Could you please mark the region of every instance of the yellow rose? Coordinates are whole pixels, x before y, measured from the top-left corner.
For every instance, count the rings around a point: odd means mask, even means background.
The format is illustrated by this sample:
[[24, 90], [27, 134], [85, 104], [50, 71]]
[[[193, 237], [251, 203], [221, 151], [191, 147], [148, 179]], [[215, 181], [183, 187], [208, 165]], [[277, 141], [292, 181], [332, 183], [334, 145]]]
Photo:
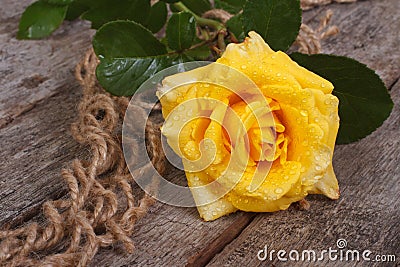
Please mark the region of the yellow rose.
[[[163, 86], [158, 93], [165, 121], [162, 131], [172, 149], [182, 158], [188, 182], [201, 217], [207, 221], [215, 219], [237, 210], [260, 212], [270, 212], [287, 209], [291, 203], [301, 200], [308, 194], [323, 194], [332, 199], [337, 199], [339, 195], [338, 183], [332, 167], [332, 157], [339, 123], [338, 110], [338, 99], [331, 94], [333, 86], [330, 82], [300, 66], [281, 51], [274, 52], [256, 32], [250, 32], [248, 37], [242, 44], [230, 44], [222, 56], [217, 62], [201, 68], [167, 77], [163, 82]], [[245, 82], [241, 75], [250, 79], [261, 93], [265, 100], [254, 99], [250, 85]], [[238, 91], [227, 90], [230, 86], [236, 87]], [[227, 68], [216, 67], [221, 64]]]

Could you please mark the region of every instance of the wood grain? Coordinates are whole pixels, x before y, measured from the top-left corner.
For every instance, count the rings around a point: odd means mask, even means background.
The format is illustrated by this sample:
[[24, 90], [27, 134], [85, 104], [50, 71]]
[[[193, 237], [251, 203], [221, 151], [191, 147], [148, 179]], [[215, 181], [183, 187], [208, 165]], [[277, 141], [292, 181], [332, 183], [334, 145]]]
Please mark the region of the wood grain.
[[[204, 252], [204, 250], [209, 244], [221, 239], [221, 235], [228, 227], [235, 228], [238, 222], [246, 221], [249, 215], [243, 212], [239, 212], [212, 222], [205, 222], [200, 219], [195, 208], [184, 208], [172, 207], [165, 204], [157, 203], [152, 209], [136, 226], [136, 231], [132, 238], [135, 242], [136, 250], [133, 254], [125, 254], [119, 246], [112, 248], [99, 250], [90, 266], [184, 266], [190, 263], [189, 260], [192, 256]], [[218, 244], [212, 248], [213, 252], [223, 250], [221, 244]], [[180, 176], [179, 179], [185, 179], [184, 176]]]
[[[195, 208], [179, 208], [157, 203], [146, 217], [139, 222], [133, 237], [137, 248], [134, 254], [125, 254], [119, 246], [100, 250], [91, 266], [159, 266], [179, 266], [195, 263], [202, 267], [211, 259], [210, 266], [270, 265], [269, 261], [260, 263], [255, 254], [267, 244], [274, 249], [303, 249], [308, 248], [323, 249], [330, 246], [334, 247], [337, 238], [347, 238], [350, 248], [369, 249], [377, 253], [399, 253], [399, 184], [399, 98], [400, 85], [395, 83], [400, 75], [400, 53], [399, 49], [399, 0], [369, 1], [345, 5], [336, 4], [314, 9], [305, 13], [305, 21], [317, 25], [319, 16], [330, 8], [334, 11], [333, 23], [339, 26], [341, 34], [323, 41], [324, 52], [350, 56], [377, 70], [387, 85], [391, 87], [396, 106], [389, 120], [377, 131], [367, 138], [355, 144], [337, 147], [334, 160], [336, 173], [340, 181], [342, 197], [339, 201], [330, 201], [323, 197], [316, 196], [310, 197], [311, 207], [310, 211], [300, 211], [292, 207], [287, 211], [270, 214], [259, 214], [254, 218], [241, 212], [208, 223], [201, 221]], [[4, 0], [0, 6], [0, 116], [0, 227], [6, 223], [17, 224], [27, 221], [40, 212], [42, 201], [61, 197], [65, 192], [65, 187], [59, 174], [61, 168], [77, 156], [84, 156], [86, 151], [75, 143], [69, 135], [69, 126], [74, 119], [76, 107], [80, 97], [80, 90], [72, 74], [72, 69], [89, 46], [91, 34], [88, 30], [88, 24], [83, 22], [66, 22], [52, 37], [42, 41], [17, 41], [15, 37], [19, 17], [24, 8], [32, 1], [18, 1]], [[169, 174], [179, 181], [185, 180], [182, 171]], [[281, 262], [274, 262], [278, 267]]]
[[218, 253], [227, 245], [233, 241], [253, 220], [257, 213], [244, 213], [244, 216], [241, 216], [233, 223], [227, 228], [215, 239], [211, 242], [207, 244], [204, 248], [189, 258], [186, 267], [197, 267], [204, 266]]
[[[400, 254], [400, 200], [399, 196], [400, 188], [399, 182], [400, 176], [400, 82], [397, 82], [392, 91], [392, 96], [395, 102], [395, 107], [390, 117], [381, 128], [368, 137], [354, 144], [337, 147], [334, 158], [334, 165], [341, 189], [341, 198], [337, 201], [333, 201], [321, 196], [312, 196], [306, 197], [312, 205], [308, 211], [299, 211], [292, 207], [285, 211], [269, 214], [259, 214], [240, 236], [231, 243], [219, 254], [215, 256], [208, 266], [236, 266], [245, 264], [249, 266], [289, 266], [284, 262], [279, 262], [276, 257], [271, 261], [260, 262], [257, 258], [257, 253], [267, 245], [270, 251], [283, 249], [289, 251], [293, 249], [300, 251], [308, 249], [319, 251], [331, 247], [336, 250], [336, 241], [340, 238], [347, 239], [348, 249], [371, 250], [374, 254]], [[385, 264], [364, 262], [359, 266], [395, 266], [394, 262]], [[311, 262], [290, 262], [290, 266], [309, 266]], [[325, 262], [314, 266], [339, 266], [337, 262]], [[340, 266], [353, 266], [356, 262], [340, 263]]]
[[60, 174], [60, 169], [74, 158], [85, 153], [85, 149], [79, 146], [72, 138], [69, 132], [70, 125], [75, 119], [76, 107], [81, 95], [80, 86], [71, 79], [72, 85], [59, 88], [59, 93], [39, 103], [28, 112], [18, 117], [10, 124], [0, 130], [0, 156], [1, 160], [0, 169], [0, 224], [14, 220], [19, 217], [40, 212], [42, 201], [59, 197], [66, 193], [66, 188]]
[[13, 224], [24, 221], [40, 212], [41, 204], [47, 199], [61, 197], [66, 191], [59, 174], [62, 167], [77, 155], [85, 152], [71, 137], [69, 133], [70, 124], [75, 120], [76, 107], [79, 102], [81, 90], [73, 75], [75, 65], [90, 46], [91, 33], [88, 29], [88, 23], [78, 22], [65, 23], [62, 28], [56, 31], [52, 37], [39, 41], [19, 40], [15, 38], [18, 27], [18, 20], [23, 10], [31, 1], [13, 1], [7, 0], [2, 2], [0, 14], [0, 89], [0, 189], [0, 225], [6, 222]]
[[[316, 25], [319, 17], [328, 9], [335, 11], [332, 23], [338, 25], [341, 30], [340, 34], [323, 42], [324, 52], [350, 56], [366, 64], [377, 71], [391, 91], [395, 106], [389, 119], [376, 131], [366, 138], [354, 144], [337, 146], [334, 157], [334, 167], [341, 189], [341, 198], [337, 201], [331, 201], [321, 196], [311, 196], [307, 198], [312, 205], [309, 211], [300, 211], [292, 207], [285, 211], [269, 214], [259, 214], [243, 233], [213, 259], [208, 266], [311, 266], [338, 266], [338, 262], [327, 261], [318, 263], [302, 262], [279, 262], [275, 256], [273, 261], [260, 262], [257, 258], [257, 253], [267, 245], [269, 250], [300, 250], [312, 249], [319, 251], [331, 247], [335, 250], [337, 238], [345, 238], [348, 243], [348, 249], [371, 250], [374, 254], [399, 254], [400, 250], [400, 173], [400, 84], [398, 80], [400, 75], [400, 54], [397, 48], [400, 41], [398, 30], [400, 26], [399, 1], [395, 0], [385, 1], [365, 1], [347, 5], [336, 4], [310, 11], [305, 15], [305, 19]], [[341, 262], [339, 266], [395, 266], [397, 263], [351, 262]]]
[[334, 4], [312, 10], [304, 13], [304, 20], [311, 24], [314, 28], [318, 28], [319, 19], [329, 9], [333, 11], [333, 16], [331, 21], [331, 25], [337, 25], [340, 30], [338, 35], [322, 40], [323, 53], [347, 56], [355, 59], [365, 64], [372, 69], [383, 79], [387, 87], [391, 87], [400, 76], [400, 50], [398, 49], [400, 42], [400, 36], [399, 32], [400, 26], [400, 1], [394, 0], [380, 0], [378, 1], [371, 0], [367, 1], [359, 1], [349, 4]]
[[[45, 200], [58, 198], [66, 194], [66, 187], [59, 174], [62, 167], [68, 164], [75, 157], [85, 155], [85, 149], [77, 145], [69, 134], [69, 126], [75, 119], [76, 107], [80, 99], [80, 89], [72, 73], [73, 68], [89, 45], [90, 38], [86, 23], [79, 22], [65, 23], [55, 34], [43, 41], [19, 41], [14, 39], [20, 14], [29, 1], [22, 3], [6, 2], [9, 8], [19, 10], [13, 15], [2, 17], [0, 21], [6, 22], [0, 26], [2, 57], [0, 68], [7, 76], [1, 76], [5, 85], [0, 98], [0, 155], [2, 159], [0, 167], [0, 227], [10, 225], [14, 227], [26, 221], [35, 220], [41, 217], [34, 217], [41, 212], [41, 205]], [[137, 225], [137, 232], [133, 238], [137, 241], [138, 250], [133, 254], [121, 258], [121, 252], [117, 247], [101, 250], [94, 261], [93, 266], [103, 266], [137, 262], [142, 264], [168, 262], [172, 265], [182, 264], [192, 255], [203, 248], [209, 242], [217, 238], [223, 230], [242, 217], [248, 217], [242, 212], [211, 223], [206, 223], [199, 219], [196, 209], [181, 209], [158, 203], [147, 216], [145, 220]], [[182, 181], [186, 180], [183, 173], [176, 172], [171, 175]], [[188, 247], [185, 243], [192, 243]]]
[[89, 30], [89, 23], [80, 21], [67, 22], [49, 38], [35, 41], [29, 40], [18, 40], [15, 38], [18, 27], [18, 22], [21, 14], [24, 9], [31, 1], [14, 1], [6, 0], [1, 3], [0, 34], [0, 85], [0, 129], [25, 112], [29, 111], [38, 102], [48, 97], [58, 93], [63, 85], [70, 84], [73, 80], [72, 71], [84, 53], [90, 46], [91, 35], [94, 33]]

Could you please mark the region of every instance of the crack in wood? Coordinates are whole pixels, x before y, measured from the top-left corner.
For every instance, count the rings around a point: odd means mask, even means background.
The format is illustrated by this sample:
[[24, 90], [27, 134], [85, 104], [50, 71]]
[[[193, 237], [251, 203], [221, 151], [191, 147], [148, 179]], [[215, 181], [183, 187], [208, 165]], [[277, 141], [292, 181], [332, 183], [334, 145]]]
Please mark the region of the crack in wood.
[[252, 222], [255, 217], [257, 213], [243, 213], [243, 215], [226, 228], [220, 235], [200, 251], [188, 258], [187, 262], [186, 267], [201, 267], [205, 266], [220, 252], [230, 243], [237, 238], [248, 225]]
[[400, 78], [400, 76], [396, 78], [388, 87], [388, 91], [391, 91], [394, 86], [396, 85]]

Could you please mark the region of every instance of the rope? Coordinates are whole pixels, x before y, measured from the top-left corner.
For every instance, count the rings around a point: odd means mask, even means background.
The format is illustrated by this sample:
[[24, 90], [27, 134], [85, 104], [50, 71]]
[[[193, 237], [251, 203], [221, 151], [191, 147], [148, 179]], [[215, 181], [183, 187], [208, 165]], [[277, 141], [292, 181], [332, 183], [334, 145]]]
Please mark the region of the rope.
[[[85, 54], [84, 59], [76, 67], [75, 75], [83, 89], [83, 96], [78, 108], [77, 120], [71, 127], [72, 136], [78, 142], [90, 150], [90, 160], [74, 159], [69, 168], [61, 170], [61, 175], [68, 187], [69, 194], [63, 199], [48, 201], [43, 204], [43, 214], [46, 222], [41, 225], [35, 222], [15, 229], [0, 230], [0, 266], [87, 266], [101, 247], [109, 247], [121, 242], [128, 253], [132, 253], [135, 249], [132, 239], [135, 223], [146, 214], [155, 200], [146, 194], [140, 200], [135, 197], [132, 190], [135, 179], [149, 167], [149, 163], [130, 175], [125, 162], [121, 146], [121, 125], [129, 102], [129, 98], [112, 96], [105, 92], [97, 82], [95, 72], [98, 61], [92, 49]], [[334, 26], [327, 27], [333, 13], [329, 10], [322, 20], [318, 29], [314, 30], [303, 23], [295, 44], [300, 52], [312, 54], [321, 52], [321, 39], [338, 33], [338, 28]], [[160, 174], [165, 172], [166, 160], [162, 149], [160, 137], [160, 124], [148, 119], [146, 123], [146, 147], [151, 159], [151, 163]], [[331, 0], [301, 0], [302, 8], [306, 9], [334, 2]], [[219, 10], [215, 10], [206, 14], [207, 17], [215, 17], [225, 21], [230, 18], [230, 14]], [[140, 153], [133, 153], [133, 157], [128, 161], [140, 161]], [[139, 147], [138, 140], [132, 138], [132, 148]], [[135, 106], [136, 111], [144, 113], [145, 102], [142, 107]], [[156, 190], [158, 184], [149, 184], [151, 190]], [[353, 2], [357, 0], [335, 0], [335, 2]], [[304, 202], [302, 207], [308, 206]]]
[[[78, 118], [71, 128], [73, 138], [81, 144], [90, 148], [90, 160], [74, 159], [69, 168], [61, 170], [61, 175], [68, 187], [69, 193], [67, 199], [44, 202], [43, 211], [46, 221], [44, 227], [34, 223], [12, 230], [0, 231], [0, 266], [35, 266], [40, 265], [63, 266], [86, 266], [92, 259], [100, 247], [108, 247], [121, 242], [128, 253], [132, 253], [135, 249], [133, 242], [130, 237], [133, 233], [136, 221], [144, 216], [155, 200], [147, 195], [138, 200], [133, 194], [132, 187], [134, 180], [127, 168], [121, 147], [120, 126], [129, 102], [129, 98], [109, 96], [96, 82], [95, 70], [98, 60], [91, 49], [76, 67], [76, 78], [83, 87], [83, 97], [78, 108]], [[154, 167], [159, 173], [163, 173], [165, 169], [165, 159], [160, 150], [161, 146], [159, 126], [148, 119], [146, 126], [147, 149]], [[56, 251], [62, 243], [63, 250]]]

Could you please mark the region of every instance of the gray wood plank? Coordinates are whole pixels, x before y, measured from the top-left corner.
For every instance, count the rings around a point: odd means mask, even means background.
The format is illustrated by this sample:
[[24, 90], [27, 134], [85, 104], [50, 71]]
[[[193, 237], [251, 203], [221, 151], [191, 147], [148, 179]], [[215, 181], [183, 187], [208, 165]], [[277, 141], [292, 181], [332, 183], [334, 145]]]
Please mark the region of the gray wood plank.
[[80, 21], [67, 22], [49, 38], [35, 41], [29, 40], [18, 40], [15, 38], [18, 27], [18, 22], [22, 12], [27, 5], [33, 1], [28, 0], [20, 1], [4, 0], [1, 5], [0, 16], [0, 85], [0, 128], [5, 126], [21, 114], [28, 111], [38, 102], [46, 98], [59, 92], [61, 85], [70, 84], [73, 79], [71, 73], [74, 67], [85, 51], [89, 48], [92, 33], [89, 23]]
[[[0, 32], [1, 44], [9, 51], [0, 55], [7, 64], [11, 57], [20, 69], [30, 71], [25, 75], [11, 74], [5, 83], [17, 93], [0, 103], [0, 125], [3, 118], [3, 127], [0, 131], [1, 153], [9, 157], [4, 163], [9, 167], [0, 169], [1, 194], [0, 199], [0, 224], [22, 213], [21, 220], [29, 218], [40, 211], [40, 203], [47, 198], [57, 198], [65, 192], [59, 173], [62, 165], [85, 152], [69, 137], [68, 130], [74, 115], [74, 107], [78, 104], [80, 91], [77, 87], [70, 72], [89, 42], [86, 35], [87, 24], [79, 22], [66, 23], [55, 36], [42, 42], [24, 42], [20, 52], [12, 54], [12, 48], [19, 42], [11, 38], [15, 33], [19, 13], [26, 5], [6, 0], [6, 5], [16, 6], [19, 11], [1, 18]], [[315, 242], [334, 242], [340, 230], [355, 236], [347, 241], [351, 244], [369, 244], [375, 241], [382, 245], [383, 239], [378, 236], [367, 240], [367, 236], [379, 231], [389, 229], [395, 238], [398, 222], [386, 218], [393, 215], [398, 205], [383, 211], [378, 209], [390, 207], [377, 191], [389, 189], [386, 194], [396, 194], [395, 180], [387, 175], [400, 172], [396, 166], [396, 155], [390, 146], [398, 147], [398, 124], [392, 121], [388, 126], [394, 133], [389, 133], [385, 143], [376, 142], [381, 138], [379, 130], [366, 140], [373, 143], [366, 147], [364, 143], [338, 147], [334, 162], [345, 165], [339, 177], [342, 187], [342, 199], [335, 203], [319, 197], [311, 197], [311, 211], [301, 212], [293, 208], [285, 212], [258, 215], [251, 225], [213, 261], [212, 265], [224, 264], [247, 265], [255, 262], [251, 250], [257, 251], [271, 239], [276, 244], [304, 244], [304, 234], [314, 231], [319, 234]], [[200, 220], [195, 209], [181, 209], [157, 203], [144, 219], [139, 222], [133, 237], [137, 248], [135, 253], [127, 255], [117, 246], [109, 249], [100, 249], [91, 266], [158, 265], [184, 265], [194, 256], [209, 251], [210, 246], [218, 240], [227, 228], [231, 227], [248, 215], [244, 213], [238, 213], [207, 224]], [[399, 70], [395, 63], [400, 54], [393, 49], [397, 35], [388, 35], [394, 28], [396, 20], [389, 16], [385, 7], [391, 1], [383, 1], [376, 4], [368, 1], [359, 3], [368, 8], [377, 4], [381, 13], [376, 16], [377, 24], [391, 24], [371, 32], [380, 38], [386, 38], [381, 51], [373, 45], [377, 38], [369, 42], [360, 31], [366, 31], [368, 25], [349, 26], [345, 14], [364, 12], [362, 16], [354, 15], [358, 20], [358, 24], [367, 24], [362, 18], [369, 20], [365, 10], [354, 5], [331, 5], [337, 16], [340, 28], [354, 30], [358, 38], [347, 38], [352, 33], [343, 30], [341, 35], [327, 40], [339, 39], [337, 46], [326, 46], [328, 52], [352, 56], [378, 70], [388, 86], [398, 78]], [[353, 187], [364, 187], [379, 175], [384, 182], [375, 187], [371, 185], [362, 191], [356, 191], [356, 196], [351, 195]], [[343, 228], [325, 227], [334, 216], [341, 216]], [[31, 49], [39, 49], [30, 63], [18, 58]], [[382, 216], [392, 228], [376, 225], [377, 218], [369, 225], [370, 219], [377, 215]], [[31, 48], [35, 46], [46, 46], [49, 41], [54, 43], [54, 58], [48, 59], [50, 48]], [[319, 8], [306, 13], [309, 19], [326, 9]], [[391, 153], [382, 156], [376, 146], [380, 146]], [[364, 46], [351, 52], [358, 40]], [[44, 68], [48, 68], [44, 73], [36, 69], [39, 64]], [[376, 165], [388, 157], [392, 159], [380, 166]], [[185, 179], [182, 173], [176, 173], [176, 179]], [[40, 83], [28, 93], [26, 88], [36, 84]], [[216, 253], [223, 247], [211, 248]], [[368, 172], [372, 168], [377, 172], [372, 175]], [[11, 43], [7, 46], [3, 41], [9, 39]], [[354, 233], [354, 229], [361, 229], [360, 234]], [[55, 73], [61, 73], [61, 77], [55, 78]], [[390, 18], [394, 23], [388, 23], [386, 18]], [[13, 97], [21, 101], [13, 103]], [[71, 48], [62, 44], [71, 43]], [[22, 108], [14, 110], [13, 105]], [[288, 241], [278, 241], [284, 237]], [[8, 72], [5, 66], [1, 71]], [[244, 238], [246, 232], [252, 233]], [[375, 59], [374, 53], [380, 56]], [[354, 161], [358, 156], [362, 159]], [[71, 34], [75, 36], [68, 39]]]
[[337, 25], [340, 30], [339, 34], [335, 36], [327, 38], [322, 41], [322, 47], [323, 53], [347, 56], [355, 59], [365, 64], [376, 71], [378, 75], [382, 78], [387, 87], [391, 87], [400, 76], [400, 51], [398, 47], [400, 43], [400, 36], [399, 32], [400, 26], [400, 1], [396, 0], [370, 0], [366, 1], [357, 1], [356, 3], [344, 4], [334, 4], [323, 7], [304, 13], [304, 19], [317, 28], [319, 21], [317, 14], [322, 15], [330, 8], [333, 12], [333, 16], [331, 21], [331, 25]]
[[[339, 26], [341, 34], [323, 42], [324, 52], [349, 56], [361, 61], [377, 71], [390, 89], [395, 106], [389, 119], [373, 134], [354, 144], [337, 146], [334, 157], [334, 166], [341, 189], [341, 198], [337, 201], [332, 201], [320, 196], [308, 196], [311, 206], [309, 211], [301, 211], [293, 207], [281, 212], [269, 214], [259, 214], [240, 235], [212, 260], [208, 266], [289, 266], [309, 266], [311, 262], [281, 262], [274, 256], [272, 261], [267, 260], [262, 262], [257, 259], [257, 253], [267, 245], [269, 250], [300, 250], [312, 249], [319, 251], [331, 247], [335, 250], [337, 238], [345, 238], [348, 243], [348, 249], [371, 250], [374, 254], [400, 254], [400, 186], [398, 182], [400, 178], [400, 85], [398, 81], [400, 74], [400, 54], [397, 48], [400, 41], [398, 31], [400, 25], [399, 2], [395, 0], [385, 1], [365, 1], [347, 5], [336, 4], [306, 12], [305, 19], [310, 18], [315, 25], [317, 16], [329, 8], [334, 11], [333, 23]], [[393, 266], [397, 263], [351, 262], [333, 262], [312, 263], [312, 266], [381, 266]]]
[[[259, 214], [249, 226], [231, 243], [219, 254], [215, 256], [208, 266], [237, 266], [246, 264], [248, 266], [287, 266], [288, 262], [280, 262], [274, 254], [273, 261], [267, 260], [263, 262], [258, 260], [257, 253], [267, 245], [268, 251], [284, 249], [288, 252], [293, 249], [300, 251], [310, 249], [320, 252], [331, 247], [336, 250], [336, 241], [341, 238], [347, 240], [347, 249], [372, 250], [374, 256], [378, 254], [397, 254], [398, 258], [400, 251], [400, 187], [399, 183], [400, 175], [400, 82], [396, 83], [392, 90], [392, 96], [395, 102], [395, 107], [390, 117], [380, 129], [358, 143], [337, 147], [334, 158], [334, 165], [341, 189], [341, 198], [337, 201], [333, 201], [321, 196], [315, 196], [307, 197], [311, 205], [309, 211], [301, 211], [292, 207], [285, 211], [268, 214]], [[352, 266], [357, 262], [333, 262], [311, 263], [315, 266]], [[394, 262], [385, 264], [373, 262], [361, 262], [360, 266], [395, 266]], [[310, 262], [297, 262], [291, 261], [289, 266], [309, 266]]]
[[[195, 208], [181, 208], [169, 206], [165, 204], [157, 203], [146, 216], [137, 223], [135, 232], [132, 237], [135, 243], [136, 251], [131, 254], [124, 253], [118, 246], [111, 248], [99, 250], [90, 265], [91, 266], [184, 266], [190, 263], [194, 266], [199, 257], [205, 252], [204, 249], [211, 243], [217, 239], [232, 241], [227, 237], [221, 237], [221, 233], [226, 229], [230, 227], [241, 231], [247, 224], [238, 224], [238, 222], [246, 221], [249, 215], [245, 213], [240, 212], [224, 217], [212, 222], [205, 222], [201, 220]], [[224, 242], [216, 244], [211, 250], [212, 255], [222, 249]], [[184, 179], [183, 173], [179, 178]]]
[[13, 222], [26, 220], [38, 213], [44, 200], [51, 198], [57, 198], [65, 193], [65, 188], [59, 174], [61, 167], [77, 155], [85, 152], [71, 137], [69, 133], [70, 124], [75, 120], [76, 107], [80, 100], [81, 90], [73, 75], [73, 71], [76, 64], [90, 46], [91, 33], [88, 29], [88, 23], [78, 22], [67, 22], [48, 39], [37, 41], [19, 40], [15, 38], [20, 16], [25, 7], [32, 1], [15, 1], [5, 0], [0, 7], [0, 85], [0, 152], [0, 225], [6, 222]]
[[[102, 251], [96, 256], [92, 265], [128, 266], [135, 264], [139, 266], [154, 265], [170, 266], [175, 265], [181, 266], [190, 263], [195, 266], [201, 266], [204, 262], [198, 265], [192, 259], [200, 259], [203, 252], [204, 257], [208, 257], [209, 249], [214, 249], [214, 253], [218, 252], [214, 246], [215, 242], [208, 236], [209, 231], [218, 232], [222, 235], [226, 235], [220, 225], [214, 226], [215, 222], [209, 223], [203, 223], [197, 218], [197, 214], [193, 210], [191, 222], [183, 228], [177, 227], [170, 221], [152, 228], [147, 225], [154, 225], [153, 221], [158, 221], [160, 213], [173, 214], [175, 220], [186, 222], [188, 209], [179, 209], [166, 206], [156, 212], [155, 217], [151, 214], [143, 219], [139, 224], [134, 238], [137, 242], [138, 252], [131, 255], [122, 256], [118, 257], [115, 251], [107, 253]], [[345, 195], [339, 202], [333, 202], [321, 197], [311, 197], [312, 207], [311, 212], [302, 212], [292, 208], [288, 211], [279, 213], [258, 215], [255, 220], [243, 233], [248, 231], [253, 232], [252, 236], [243, 234], [230, 245], [214, 258], [212, 265], [250, 266], [258, 263], [250, 258], [255, 255], [250, 253], [251, 249], [257, 252], [258, 248], [253, 241], [261, 241], [256, 237], [268, 235], [264, 228], [256, 222], [261, 221], [261, 225], [274, 225], [274, 231], [271, 235], [277, 240], [278, 244], [297, 244], [297, 239], [292, 239], [293, 232], [298, 232], [299, 238], [298, 244], [303, 244], [302, 236], [308, 231], [303, 227], [306, 223], [313, 232], [319, 229], [320, 237], [327, 241], [333, 241], [330, 237], [337, 233], [332, 226], [333, 233], [326, 235], [325, 224], [328, 219], [339, 214], [349, 214], [353, 209], [355, 214], [361, 216], [364, 220], [355, 220], [350, 216], [343, 224], [344, 230], [351, 231], [355, 228], [365, 228], [366, 234], [386, 228], [373, 227], [363, 223], [368, 222], [370, 216], [380, 208], [362, 213], [362, 210], [373, 205], [374, 198], [369, 202], [364, 203], [364, 199], [371, 188], [366, 187], [366, 191], [358, 191], [360, 195], [355, 196], [362, 199], [355, 207], [347, 205], [345, 210], [333, 209], [338, 205], [342, 206], [343, 201], [348, 200]], [[361, 144], [358, 150], [353, 150], [355, 145], [339, 148], [335, 160], [340, 159], [346, 162], [361, 155], [372, 147], [365, 147]], [[346, 177], [352, 175], [354, 180], [348, 181], [350, 184], [358, 182], [359, 187], [365, 186], [355, 179], [366, 176], [370, 173], [352, 174], [358, 169], [366, 171], [363, 165], [358, 167], [346, 168], [350, 173], [341, 173], [340, 175]], [[374, 59], [360, 53], [351, 55], [374, 68]], [[387, 84], [394, 82], [399, 69], [382, 76]], [[320, 14], [326, 9], [317, 9], [308, 13], [308, 18], [316, 17]], [[355, 6], [336, 6], [331, 7], [343, 9], [353, 8], [353, 12], [359, 12]], [[235, 219], [231, 224], [236, 225], [237, 221], [234, 215], [217, 220], [219, 221]], [[193, 239], [193, 234], [207, 236], [209, 242], [205, 242], [199, 237]], [[370, 164], [376, 163], [378, 155], [374, 158], [364, 156]], [[194, 246], [197, 253], [193, 254], [188, 261], [187, 257], [192, 250], [189, 246]], [[394, 223], [390, 233], [394, 234], [396, 230], [394, 218], [387, 224]], [[339, 53], [346, 55], [346, 48], [336, 48]], [[386, 188], [393, 188], [394, 180], [389, 180]], [[393, 215], [393, 208], [386, 212], [388, 218]], [[353, 153], [345, 157], [339, 158], [349, 150]], [[387, 173], [395, 173], [399, 170], [387, 169]], [[391, 168], [395, 168], [396, 158], [391, 163]], [[390, 47], [385, 47], [386, 58]], [[397, 154], [392, 153], [387, 156], [392, 158]], [[336, 38], [345, 38], [344, 33]], [[341, 187], [346, 191], [346, 182]], [[385, 62], [385, 58], [380, 58], [381, 62]], [[399, 133], [392, 133], [394, 138]], [[282, 221], [286, 226], [282, 228]], [[383, 167], [378, 172], [388, 167]], [[346, 152], [340, 152], [342, 148]], [[269, 235], [266, 239], [271, 240]], [[359, 239], [354, 239], [355, 243]], [[288, 229], [294, 229], [287, 232]], [[158, 239], [159, 235], [162, 241]], [[238, 246], [240, 251], [236, 250]]]
[[[18, 41], [14, 39], [20, 13], [29, 1], [19, 4], [9, 1], [5, 4], [12, 10], [18, 10], [14, 14], [4, 15], [0, 20], [5, 23], [0, 26], [2, 56], [0, 64], [0, 71], [6, 76], [0, 76], [5, 85], [2, 89], [0, 103], [0, 156], [2, 160], [0, 166], [0, 226], [7, 224], [17, 225], [23, 222], [40, 219], [41, 204], [46, 200], [62, 197], [66, 192], [66, 187], [59, 173], [62, 167], [66, 166], [73, 158], [85, 155], [85, 149], [78, 146], [69, 133], [70, 124], [74, 121], [76, 110], [81, 94], [80, 89], [72, 74], [73, 68], [89, 45], [90, 34], [88, 34], [87, 23], [78, 22], [66, 23], [51, 37], [42, 41]], [[172, 265], [184, 263], [190, 257], [203, 249], [204, 245], [217, 238], [221, 232], [238, 219], [247, 215], [239, 213], [212, 223], [206, 223], [199, 219], [196, 209], [180, 209], [158, 203], [144, 221], [137, 225], [138, 230], [133, 238], [137, 241], [137, 253], [121, 257], [121, 251], [116, 247], [101, 250], [92, 265], [117, 265], [128, 262], [153, 263], [168, 262]], [[174, 173], [175, 179], [186, 181], [183, 173]], [[160, 227], [167, 233], [161, 237]]]
[[81, 95], [81, 90], [78, 84], [71, 79], [71, 85], [58, 88], [60, 93], [38, 103], [36, 107], [17, 118], [10, 124], [0, 130], [0, 156], [1, 160], [0, 169], [0, 224], [19, 217], [32, 216], [40, 211], [42, 202], [48, 199], [56, 198], [66, 193], [66, 188], [60, 174], [60, 169], [74, 158], [85, 153], [85, 149], [79, 146], [72, 138], [69, 131], [70, 125], [75, 119], [76, 107]]

